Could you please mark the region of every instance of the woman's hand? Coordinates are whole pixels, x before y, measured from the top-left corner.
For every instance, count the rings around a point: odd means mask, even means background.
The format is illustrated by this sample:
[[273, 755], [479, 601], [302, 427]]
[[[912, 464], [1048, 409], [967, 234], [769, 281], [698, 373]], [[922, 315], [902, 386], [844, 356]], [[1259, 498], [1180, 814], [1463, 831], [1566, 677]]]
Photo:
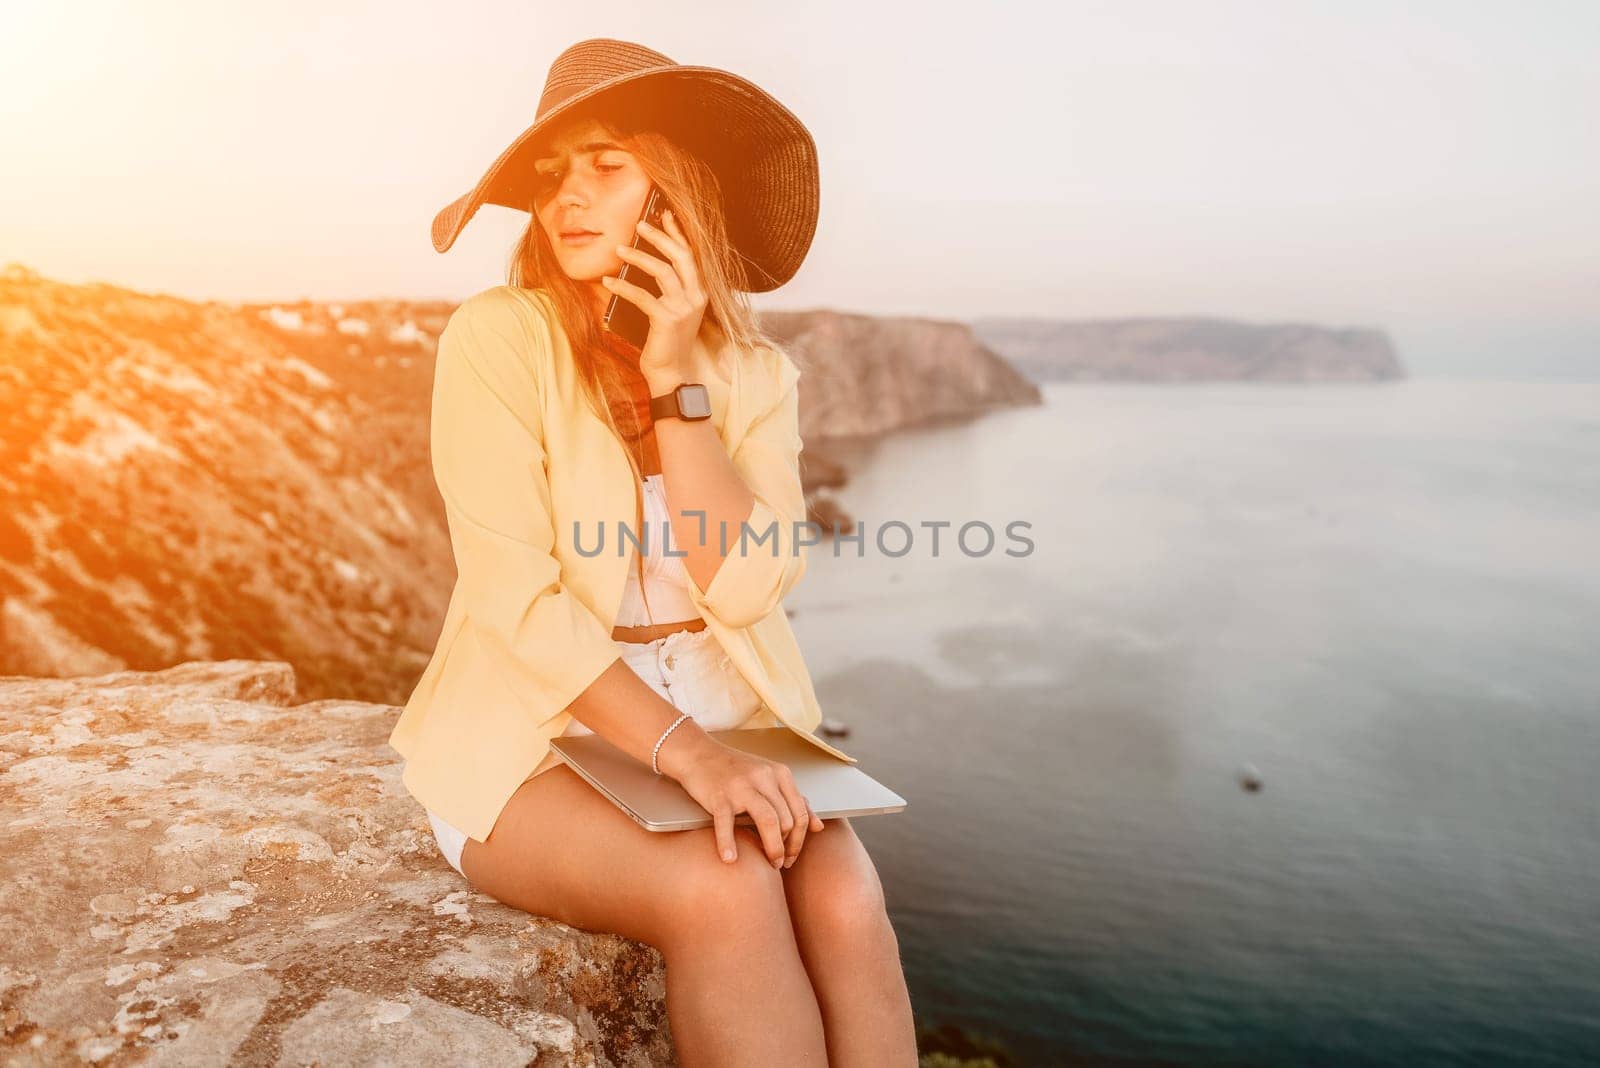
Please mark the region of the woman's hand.
[[635, 304], [648, 316], [651, 326], [640, 359], [640, 369], [655, 396], [663, 394], [688, 378], [692, 345], [699, 332], [707, 303], [691, 249], [670, 209], [661, 216], [667, 230], [658, 229], [641, 219], [637, 227], [640, 233], [667, 257], [667, 261], [628, 245], [618, 245], [615, 250], [622, 259], [652, 274], [662, 291], [658, 298], [636, 285], [616, 277], [602, 276], [601, 283], [610, 291]]
[[825, 826], [796, 788], [792, 773], [787, 765], [750, 754], [705, 737], [696, 748], [683, 757], [673, 776], [690, 796], [713, 816], [717, 850], [725, 862], [737, 860], [734, 832], [736, 814], [747, 811], [754, 821], [768, 858], [775, 868], [789, 868], [801, 850], [807, 831], [822, 831]]

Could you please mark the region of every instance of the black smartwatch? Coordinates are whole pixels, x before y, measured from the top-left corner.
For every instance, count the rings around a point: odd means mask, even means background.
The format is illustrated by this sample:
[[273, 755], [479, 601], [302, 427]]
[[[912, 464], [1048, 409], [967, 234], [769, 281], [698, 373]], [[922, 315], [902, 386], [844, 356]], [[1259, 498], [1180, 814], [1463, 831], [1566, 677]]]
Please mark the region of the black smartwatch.
[[653, 421], [675, 417], [689, 421], [709, 419], [712, 413], [707, 387], [700, 383], [683, 383], [667, 394], [651, 398], [650, 411]]

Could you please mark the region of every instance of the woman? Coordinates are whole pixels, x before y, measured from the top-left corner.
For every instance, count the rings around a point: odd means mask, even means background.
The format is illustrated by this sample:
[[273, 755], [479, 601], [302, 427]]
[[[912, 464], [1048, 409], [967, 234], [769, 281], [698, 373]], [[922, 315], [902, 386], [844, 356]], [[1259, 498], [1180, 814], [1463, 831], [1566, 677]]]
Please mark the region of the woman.
[[[666, 958], [668, 1014], [683, 1064], [915, 1065], [911, 1007], [879, 878], [848, 819], [818, 819], [785, 766], [718, 743], [708, 730], [786, 725], [820, 748], [852, 760], [812, 734], [821, 713], [780, 600], [804, 571], [795, 365], [755, 328], [745, 293], [773, 290], [797, 271], [814, 233], [818, 200], [815, 147], [804, 126], [766, 92], [727, 71], [682, 66], [642, 46], [601, 38], [570, 47], [551, 68], [536, 120], [469, 193], [435, 219], [434, 246], [445, 252], [482, 202], [525, 208], [532, 216], [512, 262], [509, 282], [467, 300], [441, 335], [433, 396], [432, 462], [445, 505], [459, 575], [438, 647], [390, 739], [406, 760], [403, 782], [428, 811], [443, 855], [472, 885], [506, 904], [582, 928], [616, 932], [657, 947]], [[646, 832], [549, 752], [551, 736], [593, 732], [672, 778], [714, 816], [715, 827], [680, 833]], [[648, 340], [637, 350], [600, 325], [613, 294], [648, 315]], [[594, 520], [629, 518], [637, 552], [595, 552]], [[616, 277], [625, 262], [647, 271], [662, 289], [659, 298]], [[653, 183], [670, 205], [659, 228], [639, 221]], [[682, 385], [704, 385], [711, 415], [678, 406]], [[775, 535], [774, 550], [740, 545], [741, 526]], [[663, 253], [659, 258], [628, 247], [637, 232]]]

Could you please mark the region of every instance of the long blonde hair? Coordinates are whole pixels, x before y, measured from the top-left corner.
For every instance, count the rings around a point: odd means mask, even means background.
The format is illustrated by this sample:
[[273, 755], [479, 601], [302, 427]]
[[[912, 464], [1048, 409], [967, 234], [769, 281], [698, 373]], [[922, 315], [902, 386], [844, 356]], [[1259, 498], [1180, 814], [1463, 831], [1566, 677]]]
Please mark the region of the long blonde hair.
[[[632, 125], [622, 117], [585, 114], [574, 119], [592, 118], [604, 128], [610, 139], [635, 156], [644, 171], [663, 194], [693, 253], [707, 304], [704, 319], [741, 353], [765, 346], [778, 347], [777, 340], [761, 331], [747, 293], [737, 288], [747, 277], [728, 239], [720, 187], [712, 168], [658, 131]], [[637, 419], [628, 371], [606, 353], [604, 328], [585, 289], [563, 272], [538, 217], [538, 204], [529, 204], [530, 221], [513, 250], [507, 270], [508, 285], [544, 289], [551, 299], [560, 326], [568, 337], [584, 399], [622, 445], [634, 478], [635, 533], [645, 532], [641, 467], [613, 415], [613, 404], [622, 399], [632, 418]], [[645, 590], [643, 552], [637, 559], [641, 593]], [[636, 423], [630, 429], [642, 446], [644, 429]]]

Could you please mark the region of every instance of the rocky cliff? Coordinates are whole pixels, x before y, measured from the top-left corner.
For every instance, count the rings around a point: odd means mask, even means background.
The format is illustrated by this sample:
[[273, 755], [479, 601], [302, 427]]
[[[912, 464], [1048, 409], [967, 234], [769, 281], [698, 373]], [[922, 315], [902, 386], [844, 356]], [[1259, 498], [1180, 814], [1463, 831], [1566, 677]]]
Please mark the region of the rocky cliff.
[[[0, 610], [0, 674], [67, 676], [237, 658], [293, 663], [304, 695], [403, 704], [431, 653], [454, 578], [448, 534], [428, 458], [428, 413], [435, 345], [453, 304], [392, 301], [258, 305], [191, 301], [104, 285], [68, 285], [13, 265], [0, 277]], [[880, 432], [1011, 403], [1038, 403], [1038, 392], [956, 324], [816, 314], [774, 317], [794, 338], [807, 373], [801, 393], [808, 491], [841, 484], [846, 474], [825, 449], [829, 436]], [[814, 515], [824, 520], [839, 513], [829, 501], [813, 498]]]
[[819, 310], [795, 312], [763, 312], [762, 326], [782, 341], [803, 371], [802, 433], [808, 446], [827, 456], [827, 438], [874, 436], [913, 426], [970, 417], [988, 410], [1043, 403], [1038, 387], [983, 344], [966, 323], [911, 317], [882, 317]]
[[1297, 323], [1255, 324], [1212, 318], [1132, 319], [1073, 321], [1041, 319], [983, 318], [973, 321], [974, 334], [1038, 381], [1213, 381], [1342, 382], [1388, 380], [1407, 377], [1392, 343], [1384, 331], [1371, 328], [1337, 329]]
[[0, 279], [0, 525], [0, 673], [63, 676], [236, 657], [293, 662], [311, 694], [399, 703], [426, 663], [453, 580], [448, 540], [427, 460], [426, 422], [434, 333], [450, 307], [385, 304], [276, 308], [200, 303], [102, 285], [68, 286], [11, 268]]

